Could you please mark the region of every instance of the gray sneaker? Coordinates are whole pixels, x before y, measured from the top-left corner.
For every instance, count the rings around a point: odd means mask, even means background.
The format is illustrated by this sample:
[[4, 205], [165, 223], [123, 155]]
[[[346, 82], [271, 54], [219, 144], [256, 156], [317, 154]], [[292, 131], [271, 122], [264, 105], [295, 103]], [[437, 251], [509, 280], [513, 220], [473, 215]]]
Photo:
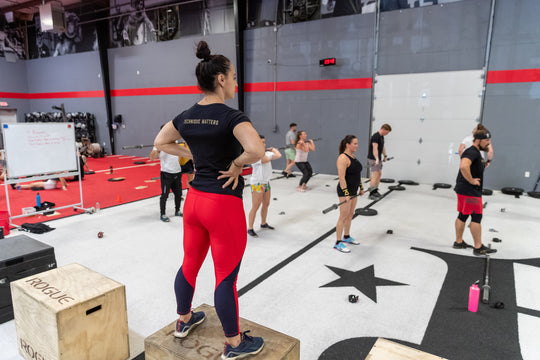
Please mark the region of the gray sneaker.
[[479, 248], [474, 248], [473, 253], [473, 254], [477, 256], [488, 255], [492, 253], [496, 253], [498, 251], [495, 249], [493, 249], [486, 247], [482, 244], [483, 245]]

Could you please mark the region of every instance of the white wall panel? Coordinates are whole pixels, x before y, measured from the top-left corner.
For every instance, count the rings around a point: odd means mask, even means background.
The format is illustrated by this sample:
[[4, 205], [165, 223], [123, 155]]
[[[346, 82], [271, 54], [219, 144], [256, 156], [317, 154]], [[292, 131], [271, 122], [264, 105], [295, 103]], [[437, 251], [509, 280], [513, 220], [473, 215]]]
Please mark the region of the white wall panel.
[[478, 70], [376, 76], [372, 132], [378, 130], [382, 124], [389, 123], [394, 130], [384, 139], [388, 156], [395, 156], [394, 160], [385, 164], [382, 176], [397, 179], [408, 179], [427, 184], [438, 182], [454, 183], [458, 170], [459, 158], [456, 153], [463, 138], [471, 133], [480, 117], [481, 99], [483, 84], [483, 70]]

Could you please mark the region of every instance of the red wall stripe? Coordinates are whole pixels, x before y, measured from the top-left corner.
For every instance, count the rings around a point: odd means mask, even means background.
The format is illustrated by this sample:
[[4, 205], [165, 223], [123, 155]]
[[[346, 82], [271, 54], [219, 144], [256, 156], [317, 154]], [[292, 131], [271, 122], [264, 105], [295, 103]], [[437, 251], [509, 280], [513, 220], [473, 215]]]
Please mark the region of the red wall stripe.
[[520, 70], [514, 70], [492, 71], [488, 72], [486, 81], [488, 84], [505, 83], [535, 82], [540, 82], [540, 69], [522, 69]]
[[[337, 90], [360, 89], [372, 89], [372, 78], [354, 78], [352, 79], [340, 79], [318, 80], [296, 81], [290, 81], [276, 82], [275, 85], [276, 91], [302, 91], [325, 90]], [[261, 92], [274, 91], [274, 83], [270, 82], [263, 82], [261, 83], [251, 83], [245, 84], [244, 88], [245, 92]]]
[[4, 92], [0, 92], [0, 97], [6, 98], [17, 99], [42, 99], [65, 98], [85, 98], [104, 97], [104, 91], [99, 90], [97, 91], [78, 91], [62, 92], [40, 93], [22, 93]]
[[41, 93], [34, 93], [28, 94], [30, 99], [41, 99], [64, 98], [89, 98], [104, 97], [104, 91], [100, 90], [95, 91], [79, 91], [63, 92]]
[[3, 92], [0, 92], [0, 98], [15, 99], [29, 99], [29, 94], [25, 93], [4, 92]]
[[[353, 79], [308, 80], [306, 81], [288, 81], [275, 83], [276, 91], [303, 91], [326, 90], [368, 89], [372, 88], [372, 78], [355, 78]], [[191, 94], [200, 94], [201, 92], [197, 86], [178, 86], [176, 87], [138, 88], [130, 89], [115, 89], [111, 90], [111, 96], [115, 97], [130, 96], [180, 95]], [[98, 90], [96, 91], [82, 91], [62, 92], [40, 93], [24, 93], [0, 92], [0, 98], [27, 99], [42, 99], [65, 98], [85, 98], [104, 97], [104, 91]], [[246, 92], [265, 92], [274, 91], [274, 82], [262, 82], [260, 83], [251, 83], [245, 84], [244, 88]]]
[[259, 83], [248, 83], [244, 84], [244, 91], [247, 92], [258, 92], [273, 91], [274, 89], [274, 83], [272, 82], [263, 82]]
[[[245, 92], [269, 92], [274, 91], [274, 86], [277, 91], [304, 91], [327, 90], [372, 89], [372, 78], [352, 78], [350, 79], [310, 80], [302, 81], [284, 81], [275, 83], [271, 82], [249, 83], [244, 85]], [[111, 90], [111, 96], [115, 97], [130, 96], [180, 95], [191, 94], [200, 94], [201, 92], [197, 86], [177, 86], [175, 87], [139, 88], [131, 89], [119, 89]], [[523, 69], [517, 70], [489, 71], [487, 75], [487, 84], [530, 82], [540, 82], [540, 69]], [[65, 98], [89, 98], [104, 97], [104, 91], [100, 90], [94, 91], [72, 91], [66, 92], [32, 93], [0, 92], [0, 98], [23, 99], [42, 99]]]
[[121, 89], [111, 90], [111, 96], [115, 97], [126, 96], [140, 96], [163, 95], [173, 95], [196, 94], [200, 94], [201, 90], [196, 86], [179, 86], [175, 87], [169, 87], [147, 88], [125, 89]]

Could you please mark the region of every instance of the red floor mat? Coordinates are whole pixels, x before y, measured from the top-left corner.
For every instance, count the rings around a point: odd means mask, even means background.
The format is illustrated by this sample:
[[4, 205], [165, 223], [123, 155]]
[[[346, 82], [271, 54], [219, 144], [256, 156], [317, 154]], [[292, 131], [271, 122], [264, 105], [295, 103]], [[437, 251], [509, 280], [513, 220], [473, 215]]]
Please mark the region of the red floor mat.
[[[82, 182], [83, 205], [85, 208], [94, 207], [98, 201], [102, 209], [112, 206], [160, 195], [160, 169], [159, 160], [151, 161], [147, 158], [119, 155], [115, 155], [97, 159], [89, 158], [88, 164], [95, 174], [85, 176]], [[41, 202], [47, 201], [55, 203], [59, 207], [80, 202], [79, 181], [68, 182], [68, 190], [64, 191], [60, 188], [52, 190], [39, 190]], [[22, 215], [22, 208], [36, 206], [36, 191], [30, 190], [15, 190], [8, 186], [11, 216]], [[12, 223], [19, 225], [26, 222], [35, 223], [63, 217], [73, 215], [75, 211], [71, 208], [60, 209], [57, 214], [49, 216], [37, 215], [13, 219]], [[2, 182], [2, 188], [0, 192], [0, 210], [7, 211], [5, 188]], [[124, 181], [108, 181], [109, 178], [125, 177]], [[144, 164], [135, 164], [135, 162], [144, 162]], [[186, 188], [185, 177], [183, 181]]]

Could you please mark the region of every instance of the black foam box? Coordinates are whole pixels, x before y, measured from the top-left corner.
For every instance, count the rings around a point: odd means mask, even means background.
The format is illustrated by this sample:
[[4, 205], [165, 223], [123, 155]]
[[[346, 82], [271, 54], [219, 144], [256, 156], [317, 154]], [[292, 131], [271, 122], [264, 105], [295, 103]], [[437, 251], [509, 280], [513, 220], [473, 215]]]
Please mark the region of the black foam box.
[[13, 312], [10, 283], [19, 279], [49, 270], [57, 267], [54, 251], [54, 248], [36, 240], [26, 235], [19, 235], [6, 238], [0, 240], [0, 324], [13, 319]]

